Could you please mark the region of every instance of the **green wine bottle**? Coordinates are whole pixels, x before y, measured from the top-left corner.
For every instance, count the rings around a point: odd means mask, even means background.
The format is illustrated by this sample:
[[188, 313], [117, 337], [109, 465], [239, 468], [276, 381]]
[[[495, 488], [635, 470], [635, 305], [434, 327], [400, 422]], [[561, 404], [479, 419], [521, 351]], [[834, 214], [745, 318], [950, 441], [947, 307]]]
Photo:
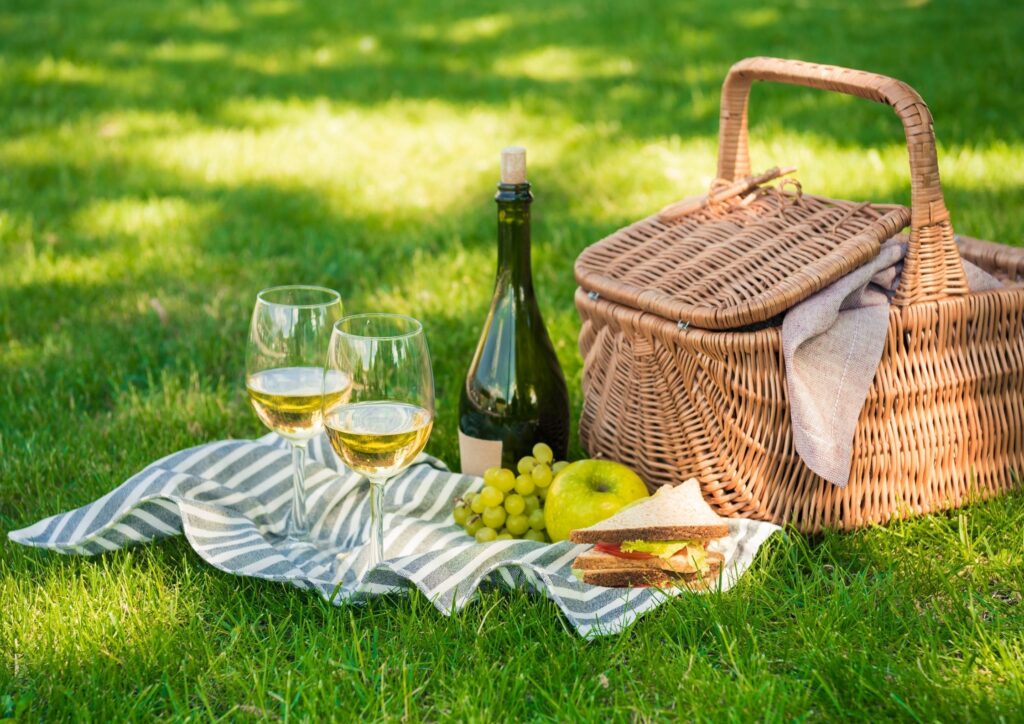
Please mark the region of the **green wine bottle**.
[[498, 209], [498, 263], [495, 287], [488, 315], [461, 394], [459, 413], [459, 431], [461, 466], [464, 473], [480, 475], [488, 466], [499, 465], [514, 469], [519, 458], [530, 454], [535, 443], [544, 442], [551, 446], [556, 459], [564, 459], [567, 451], [570, 423], [568, 394], [565, 379], [542, 319], [533, 289], [530, 247], [530, 207], [532, 196], [526, 177], [525, 148], [511, 147], [503, 150], [501, 158], [501, 180], [496, 197]]

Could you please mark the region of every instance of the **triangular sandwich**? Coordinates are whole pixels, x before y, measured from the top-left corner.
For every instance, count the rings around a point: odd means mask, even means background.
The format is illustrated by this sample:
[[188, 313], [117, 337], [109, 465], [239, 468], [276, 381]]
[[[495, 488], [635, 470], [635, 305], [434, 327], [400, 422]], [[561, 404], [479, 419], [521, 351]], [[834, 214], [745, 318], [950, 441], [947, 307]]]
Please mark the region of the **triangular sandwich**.
[[653, 496], [640, 500], [607, 519], [587, 528], [575, 530], [570, 533], [570, 540], [575, 543], [592, 543], [596, 547], [579, 555], [573, 565], [574, 574], [586, 583], [611, 587], [648, 585], [665, 586], [682, 583], [691, 587], [705, 585], [717, 578], [723, 559], [721, 555], [707, 550], [707, 542], [726, 536], [729, 530], [727, 521], [715, 513], [703, 498], [697, 480], [691, 479], [677, 486], [663, 486]]

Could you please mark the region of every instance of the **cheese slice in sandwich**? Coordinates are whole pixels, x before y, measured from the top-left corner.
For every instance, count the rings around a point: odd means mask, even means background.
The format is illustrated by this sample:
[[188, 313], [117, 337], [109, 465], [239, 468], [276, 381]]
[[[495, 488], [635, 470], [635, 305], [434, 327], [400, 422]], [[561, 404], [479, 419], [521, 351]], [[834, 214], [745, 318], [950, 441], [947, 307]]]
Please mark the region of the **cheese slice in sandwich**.
[[703, 498], [697, 480], [691, 479], [677, 486], [663, 486], [653, 496], [640, 500], [607, 519], [587, 528], [575, 530], [570, 533], [570, 540], [575, 543], [591, 543], [596, 547], [579, 555], [573, 565], [573, 573], [585, 582], [603, 586], [676, 585], [701, 586], [716, 580], [723, 561], [722, 555], [707, 550], [708, 542], [728, 535], [728, 522], [715, 513]]

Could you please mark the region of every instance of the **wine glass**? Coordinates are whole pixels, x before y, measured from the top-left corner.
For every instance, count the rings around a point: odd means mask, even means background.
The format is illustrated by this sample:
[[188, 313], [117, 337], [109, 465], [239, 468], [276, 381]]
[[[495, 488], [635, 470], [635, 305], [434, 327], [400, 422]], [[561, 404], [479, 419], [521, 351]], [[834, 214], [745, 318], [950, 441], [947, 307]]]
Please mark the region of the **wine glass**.
[[332, 326], [343, 315], [340, 293], [324, 287], [293, 285], [269, 288], [259, 292], [252, 317], [246, 355], [246, 387], [257, 416], [269, 428], [289, 441], [292, 447], [293, 473], [292, 506], [285, 533], [292, 540], [306, 542], [309, 532], [304, 473], [307, 442], [321, 432], [324, 397], [330, 398], [332, 405], [347, 398], [351, 384], [342, 372], [335, 371], [325, 375], [324, 362]]
[[425, 446], [432, 428], [434, 415], [434, 388], [429, 352], [422, 326], [416, 319], [396, 314], [360, 314], [346, 317], [335, 323], [328, 350], [325, 380], [332, 372], [351, 380], [351, 395], [343, 400], [324, 395], [324, 424], [332, 447], [348, 467], [366, 476], [370, 483], [370, 568], [383, 560], [383, 489], [386, 482], [408, 467]]

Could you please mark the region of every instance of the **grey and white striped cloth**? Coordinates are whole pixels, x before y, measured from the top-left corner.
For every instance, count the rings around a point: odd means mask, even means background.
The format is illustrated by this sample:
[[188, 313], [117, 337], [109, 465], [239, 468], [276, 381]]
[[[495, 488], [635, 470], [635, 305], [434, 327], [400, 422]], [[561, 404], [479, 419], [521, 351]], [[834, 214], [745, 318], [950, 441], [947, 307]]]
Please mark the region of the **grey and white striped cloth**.
[[[441, 461], [425, 456], [387, 486], [385, 496], [385, 562], [367, 571], [368, 482], [339, 463], [323, 436], [312, 441], [306, 470], [313, 545], [293, 543], [281, 537], [291, 501], [291, 457], [286, 441], [272, 434], [254, 441], [226, 440], [188, 449], [158, 460], [97, 501], [8, 534], [16, 542], [68, 554], [93, 555], [182, 533], [202, 558], [222, 571], [315, 589], [336, 603], [357, 602], [375, 594], [418, 589], [445, 615], [470, 603], [480, 585], [523, 587], [553, 599], [582, 637], [618, 632], [674, 594], [653, 589], [612, 589], [581, 584], [570, 572], [571, 562], [587, 546], [511, 541], [477, 544], [451, 520], [452, 499], [483, 484], [479, 478], [450, 473]], [[777, 527], [767, 523], [739, 520], [730, 522], [730, 535], [720, 543], [727, 560], [719, 582], [723, 590], [731, 587], [749, 565], [759, 547]]]

